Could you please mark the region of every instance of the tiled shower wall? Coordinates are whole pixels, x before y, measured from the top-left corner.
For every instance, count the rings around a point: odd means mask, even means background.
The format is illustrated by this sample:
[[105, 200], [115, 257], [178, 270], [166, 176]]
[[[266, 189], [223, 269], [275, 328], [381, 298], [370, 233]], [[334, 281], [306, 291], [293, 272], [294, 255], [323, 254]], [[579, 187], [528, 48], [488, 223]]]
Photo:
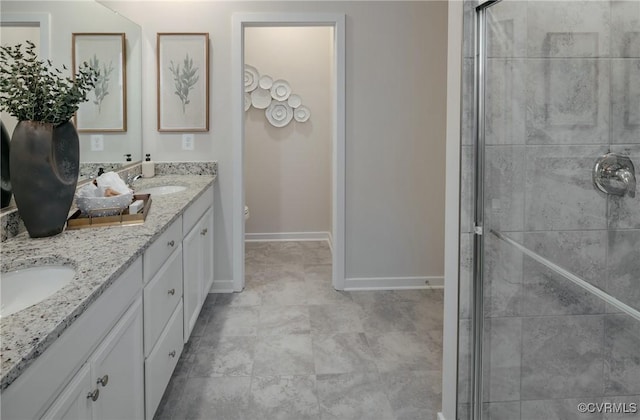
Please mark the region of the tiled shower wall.
[[[487, 45], [485, 183], [485, 341], [484, 386], [485, 416], [491, 420], [638, 419], [640, 414], [579, 414], [578, 402], [640, 402], [640, 324], [627, 315], [616, 313], [611, 307], [489, 233], [493, 228], [640, 311], [640, 198], [607, 196], [594, 190], [591, 171], [597, 157], [609, 151], [629, 155], [636, 164], [636, 176], [640, 178], [640, 1], [526, 2], [505, 0], [489, 8]], [[463, 91], [462, 206], [459, 395], [459, 420], [468, 418], [470, 368], [470, 287], [472, 258], [473, 176], [473, 36], [474, 2], [468, 1], [465, 10], [465, 31]]]

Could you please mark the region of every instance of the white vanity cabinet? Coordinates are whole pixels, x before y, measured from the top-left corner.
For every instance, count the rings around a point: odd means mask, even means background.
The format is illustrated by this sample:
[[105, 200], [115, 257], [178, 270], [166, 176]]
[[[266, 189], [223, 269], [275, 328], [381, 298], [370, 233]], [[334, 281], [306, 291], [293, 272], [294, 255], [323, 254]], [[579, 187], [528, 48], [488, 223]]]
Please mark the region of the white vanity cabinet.
[[183, 241], [183, 283], [184, 305], [184, 342], [187, 342], [209, 291], [213, 282], [213, 186], [204, 192], [185, 212], [183, 220], [183, 230], [186, 234]]
[[117, 419], [144, 419], [143, 395], [142, 334], [142, 301], [140, 296], [119, 321], [45, 414], [42, 419], [92, 419], [96, 420]]
[[[105, 291], [45, 352], [3, 392], [0, 418], [7, 419], [65, 418], [86, 419], [99, 419], [116, 418], [143, 419], [143, 359], [141, 294], [142, 284], [142, 261], [140, 257], [117, 279]], [[87, 394], [99, 389], [99, 395], [95, 402], [87, 398]], [[110, 378], [103, 386], [96, 383], [106, 375]]]

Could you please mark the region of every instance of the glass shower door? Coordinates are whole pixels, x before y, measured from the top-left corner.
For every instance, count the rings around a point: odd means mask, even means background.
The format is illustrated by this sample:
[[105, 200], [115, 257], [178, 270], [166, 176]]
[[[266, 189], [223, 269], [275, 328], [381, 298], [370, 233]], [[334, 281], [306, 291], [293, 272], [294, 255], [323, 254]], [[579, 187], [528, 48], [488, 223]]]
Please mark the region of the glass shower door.
[[473, 321], [476, 344], [473, 396], [475, 419], [507, 420], [640, 419], [640, 192], [634, 182], [640, 171], [640, 1], [513, 1], [487, 2], [477, 10], [477, 101], [476, 190]]

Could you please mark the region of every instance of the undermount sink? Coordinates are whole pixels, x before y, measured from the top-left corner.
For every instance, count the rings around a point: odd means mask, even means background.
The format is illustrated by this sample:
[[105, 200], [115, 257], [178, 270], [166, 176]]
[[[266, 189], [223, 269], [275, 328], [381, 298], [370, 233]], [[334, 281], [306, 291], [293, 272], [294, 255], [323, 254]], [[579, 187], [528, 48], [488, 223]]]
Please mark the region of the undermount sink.
[[0, 317], [5, 317], [38, 303], [49, 297], [66, 285], [73, 279], [76, 273], [75, 268], [62, 265], [46, 265], [44, 266], [33, 267], [2, 273], [0, 280]]
[[174, 185], [166, 185], [162, 186], [158, 186], [146, 188], [136, 192], [138, 194], [142, 194], [161, 195], [165, 195], [180, 192], [186, 190], [186, 186]]

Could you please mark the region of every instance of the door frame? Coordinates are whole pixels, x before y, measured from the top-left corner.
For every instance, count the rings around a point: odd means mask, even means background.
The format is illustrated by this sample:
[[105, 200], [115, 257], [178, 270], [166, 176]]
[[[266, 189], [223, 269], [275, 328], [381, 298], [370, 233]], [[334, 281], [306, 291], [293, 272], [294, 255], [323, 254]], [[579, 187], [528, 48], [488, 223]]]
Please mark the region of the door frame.
[[244, 220], [245, 191], [244, 184], [244, 80], [243, 76], [244, 62], [244, 28], [249, 27], [307, 27], [320, 26], [333, 28], [334, 56], [333, 64], [332, 99], [332, 239], [332, 285], [337, 290], [343, 290], [345, 281], [345, 130], [346, 123], [345, 92], [346, 59], [345, 52], [345, 15], [330, 13], [235, 13], [232, 17], [232, 102], [233, 174], [233, 289], [237, 292], [242, 291], [245, 283], [244, 266], [245, 261], [244, 254], [245, 229]]

